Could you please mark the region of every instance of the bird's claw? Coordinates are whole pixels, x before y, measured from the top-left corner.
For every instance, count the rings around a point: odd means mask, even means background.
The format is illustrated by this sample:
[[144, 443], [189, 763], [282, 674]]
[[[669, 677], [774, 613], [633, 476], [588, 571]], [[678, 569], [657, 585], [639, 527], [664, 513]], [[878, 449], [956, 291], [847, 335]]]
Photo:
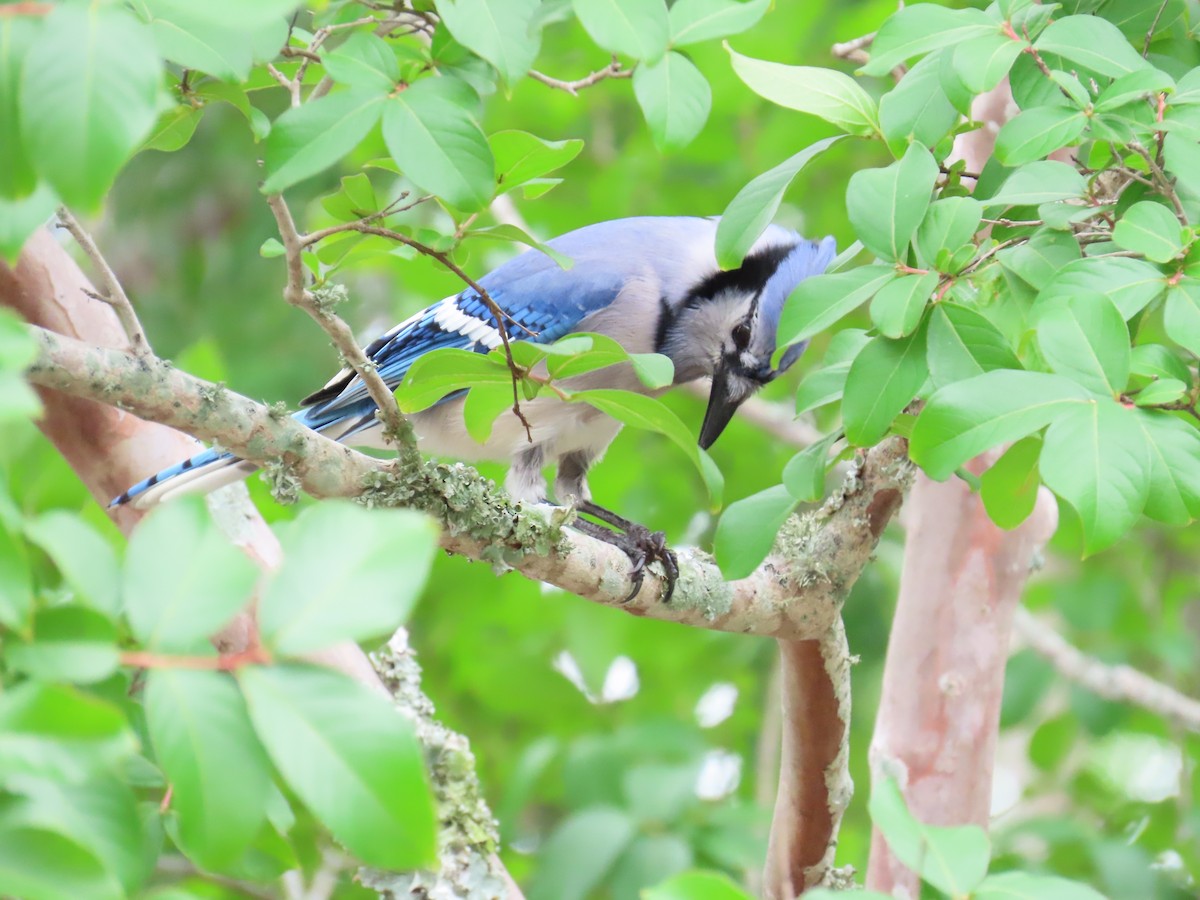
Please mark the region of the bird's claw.
[[586, 500], [576, 505], [578, 510], [593, 516], [618, 530], [614, 531], [584, 520], [578, 520], [573, 524], [578, 530], [611, 544], [624, 551], [631, 561], [630, 575], [632, 582], [632, 587], [624, 602], [629, 602], [640, 592], [648, 563], [657, 561], [662, 564], [665, 574], [666, 585], [662, 601], [670, 602], [679, 574], [678, 563], [674, 553], [667, 545], [665, 534], [660, 531], [652, 532], [643, 525], [625, 519]]

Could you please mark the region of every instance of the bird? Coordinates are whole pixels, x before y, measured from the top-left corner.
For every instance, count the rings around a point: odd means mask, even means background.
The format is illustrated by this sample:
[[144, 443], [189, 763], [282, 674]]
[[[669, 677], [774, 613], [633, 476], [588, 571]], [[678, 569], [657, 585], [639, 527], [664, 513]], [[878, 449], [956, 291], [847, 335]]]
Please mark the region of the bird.
[[[548, 344], [575, 332], [599, 333], [614, 339], [629, 353], [661, 353], [673, 362], [675, 385], [709, 377], [712, 385], [697, 442], [706, 450], [716, 441], [742, 402], [797, 361], [806, 343], [790, 345], [775, 367], [771, 365], [783, 303], [801, 281], [825, 271], [836, 253], [833, 237], [810, 241], [784, 226], [768, 224], [737, 268], [721, 269], [714, 253], [718, 217], [645, 216], [610, 220], [584, 226], [547, 241], [549, 247], [573, 260], [567, 269], [538, 249], [527, 250], [477, 280], [505, 315], [507, 333], [525, 340]], [[499, 416], [488, 439], [480, 444], [467, 433], [463, 418], [462, 390], [409, 417], [422, 452], [472, 461], [484, 459], [510, 462], [505, 487], [513, 500], [529, 504], [550, 502], [542, 469], [555, 462], [554, 499], [602, 521], [617, 531], [576, 518], [575, 527], [622, 547], [632, 560], [636, 595], [646, 562], [659, 558], [669, 571], [668, 596], [674, 585], [675, 563], [663, 537], [592, 502], [586, 476], [621, 429], [621, 423], [594, 408], [541, 395], [520, 405], [529, 428], [511, 411]], [[477, 290], [467, 288], [420, 311], [373, 340], [364, 351], [387, 387], [395, 389], [416, 359], [441, 347], [487, 352], [503, 343], [495, 319]], [[384, 447], [383, 428], [361, 378], [346, 368], [302, 402], [294, 417], [302, 424], [349, 446]], [[250, 475], [259, 465], [226, 451], [211, 448], [137, 483], [112, 501], [111, 507], [129, 503], [144, 508], [183, 493], [207, 492]], [[628, 365], [614, 365], [575, 377], [566, 384], [578, 388], [614, 388], [650, 393]]]

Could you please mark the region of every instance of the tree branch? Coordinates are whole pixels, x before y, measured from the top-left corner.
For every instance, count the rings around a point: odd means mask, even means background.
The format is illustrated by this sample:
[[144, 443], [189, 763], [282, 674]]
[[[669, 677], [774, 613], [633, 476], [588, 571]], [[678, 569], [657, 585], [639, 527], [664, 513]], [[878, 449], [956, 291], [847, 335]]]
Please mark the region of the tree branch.
[[841, 602], [866, 563], [913, 474], [902, 438], [889, 439], [856, 462], [842, 487], [820, 510], [792, 519], [781, 532], [775, 551], [749, 578], [727, 584], [707, 554], [685, 547], [678, 552], [682, 572], [671, 603], [661, 603], [667, 580], [657, 564], [651, 566], [636, 597], [625, 600], [632, 586], [628, 557], [612, 545], [576, 534], [565, 540], [556, 522], [525, 510], [468, 467], [424, 460], [414, 467], [371, 458], [327, 439], [285, 415], [211, 383], [196, 379], [155, 358], [140, 359], [33, 328], [40, 352], [27, 375], [32, 382], [107, 403], [184, 430], [261, 464], [273, 464], [274, 478], [293, 479], [314, 496], [353, 496], [370, 505], [418, 507], [443, 523], [442, 547], [467, 557], [512, 566], [530, 578], [551, 583], [584, 598], [635, 614], [711, 629], [803, 640], [822, 638], [839, 616]]
[[1040, 621], [1028, 610], [1018, 609], [1014, 623], [1016, 632], [1029, 647], [1052, 664], [1061, 675], [1105, 699], [1135, 705], [1162, 717], [1192, 732], [1200, 732], [1200, 702], [1129, 666], [1107, 664], [1087, 655], [1071, 644], [1046, 623]]
[[633, 69], [624, 70], [617, 57], [613, 56], [609, 65], [582, 78], [574, 81], [566, 81], [554, 78], [536, 70], [530, 70], [528, 74], [532, 78], [552, 88], [564, 91], [574, 96], [578, 96], [578, 92], [609, 78], [627, 78], [632, 76]]

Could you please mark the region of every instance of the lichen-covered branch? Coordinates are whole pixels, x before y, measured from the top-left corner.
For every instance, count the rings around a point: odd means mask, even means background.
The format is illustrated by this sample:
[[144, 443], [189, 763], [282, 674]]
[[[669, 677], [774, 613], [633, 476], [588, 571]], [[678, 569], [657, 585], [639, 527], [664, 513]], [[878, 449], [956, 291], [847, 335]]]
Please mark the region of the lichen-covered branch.
[[1190, 731], [1200, 732], [1200, 700], [1190, 697], [1130, 666], [1107, 664], [1086, 654], [1070, 643], [1051, 627], [1024, 609], [1018, 609], [1014, 623], [1016, 632], [1029, 647], [1052, 664], [1062, 676], [1105, 699], [1134, 705], [1154, 713]]
[[867, 562], [913, 473], [902, 438], [889, 439], [859, 459], [841, 489], [818, 511], [794, 518], [782, 531], [774, 553], [749, 578], [727, 583], [708, 555], [690, 548], [678, 551], [681, 575], [670, 604], [661, 602], [666, 585], [662, 571], [652, 565], [637, 596], [625, 600], [632, 586], [629, 560], [622, 551], [606, 543], [573, 533], [567, 538], [554, 519], [520, 507], [470, 467], [422, 460], [415, 465], [374, 459], [326, 439], [277, 411], [213, 384], [188, 376], [161, 360], [134, 357], [33, 328], [41, 353], [28, 372], [30, 381], [132, 411], [145, 418], [179, 428], [261, 464], [314, 495], [356, 497], [366, 504], [424, 509], [443, 524], [443, 547], [465, 556], [516, 568], [530, 578], [548, 582], [592, 601], [641, 615], [712, 629], [770, 636], [790, 640], [821, 639], [839, 616], [842, 600]]

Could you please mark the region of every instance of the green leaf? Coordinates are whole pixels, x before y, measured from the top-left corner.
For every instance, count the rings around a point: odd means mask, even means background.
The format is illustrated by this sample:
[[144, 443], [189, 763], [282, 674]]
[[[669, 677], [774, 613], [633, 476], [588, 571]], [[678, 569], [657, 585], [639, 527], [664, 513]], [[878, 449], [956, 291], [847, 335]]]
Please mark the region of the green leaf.
[[847, 439], [856, 446], [869, 446], [878, 442], [887, 432], [892, 422], [913, 399], [928, 377], [926, 357], [926, 328], [920, 328], [906, 338], [895, 340], [879, 337], [873, 338], [854, 359], [847, 378], [842, 405], [842, 412]]
[[1129, 332], [1121, 315], [1114, 304], [1105, 297], [1084, 295], [1055, 305], [1044, 311], [1037, 323], [1037, 337], [1042, 354], [1052, 371], [1070, 378], [1097, 394], [1113, 396], [1123, 391], [1129, 378], [1130, 364]]
[[1165, 136], [1163, 167], [1167, 172], [1175, 177], [1180, 188], [1193, 196], [1200, 196], [1200, 144], [1195, 140], [1174, 132], [1170, 132]]
[[1156, 406], [1174, 403], [1182, 398], [1188, 387], [1183, 381], [1168, 378], [1152, 383], [1137, 393], [1135, 400], [1136, 406]]
[[130, 539], [125, 558], [123, 592], [126, 614], [133, 634], [150, 650], [189, 652], [202, 645], [248, 603], [259, 569], [215, 526], [202, 498], [188, 497], [152, 510]]
[[1055, 201], [1083, 197], [1087, 189], [1086, 179], [1073, 166], [1054, 160], [1040, 160], [1023, 165], [1014, 171], [991, 198], [980, 198], [985, 208], [1020, 205], [1035, 205]]
[[367, 865], [396, 870], [431, 868], [436, 859], [436, 817], [425, 775], [421, 751], [409, 722], [383, 696], [333, 670], [293, 665], [241, 668], [236, 672], [257, 734], [289, 786], [334, 836]]
[[797, 415], [838, 400], [843, 396], [845, 384], [851, 363], [847, 361], [813, 371], [806, 375], [797, 388], [795, 400]]
[[995, 369], [1021, 369], [1021, 364], [1000, 331], [984, 316], [973, 309], [955, 304], [942, 302], [936, 305], [931, 314], [927, 340], [928, 363], [933, 384], [937, 389]]
[[1194, 354], [1200, 353], [1200, 279], [1185, 275], [1179, 282], [1168, 289], [1164, 315], [1164, 326], [1169, 337], [1176, 343]]
[[817, 67], [787, 65], [743, 56], [727, 46], [735, 73], [758, 95], [781, 106], [817, 116], [848, 133], [865, 136], [879, 130], [877, 105], [871, 96], [849, 76], [835, 70]]
[[927, 825], [918, 821], [907, 808], [899, 788], [894, 780], [885, 777], [874, 782], [868, 806], [872, 822], [884, 836], [890, 849], [901, 862], [918, 873], [922, 879], [945, 894], [954, 897], [968, 897], [986, 875], [990, 857], [990, 844], [986, 833], [977, 826], [940, 827]]
[[427, 516], [407, 509], [366, 509], [357, 505], [332, 501], [306, 508], [280, 537], [285, 559], [258, 601], [258, 621], [263, 643], [276, 655], [294, 656], [325, 648], [342, 641], [386, 637], [403, 623], [425, 583], [437, 544], [437, 528]]
[[770, 5], [770, 0], [751, 0], [744, 2], [737, 0], [678, 0], [669, 9], [669, 19], [672, 45], [677, 47], [740, 33], [749, 29], [761, 19]]
[[526, 895], [531, 900], [584, 900], [612, 868], [617, 859], [637, 835], [636, 824], [626, 812], [606, 807], [590, 807], [569, 816], [559, 824], [539, 851], [539, 866], [530, 882]]
[[1029, 240], [999, 251], [995, 256], [1001, 264], [1035, 289], [1040, 289], [1051, 281], [1063, 267], [1082, 258], [1079, 244], [1072, 234], [1044, 229], [1032, 235]]
[[1099, 399], [1083, 404], [1057, 417], [1046, 431], [1040, 463], [1041, 474], [1046, 485], [1071, 505], [1079, 515], [1086, 553], [1091, 554], [1112, 544], [1129, 529], [1143, 510], [1148, 497], [1151, 477], [1150, 458], [1146, 438], [1134, 412], [1113, 401]]
[[25, 524], [25, 533], [27, 538], [47, 553], [78, 597], [109, 616], [115, 616], [119, 610], [118, 588], [120, 581], [118, 560], [112, 546], [78, 515], [59, 510], [52, 510]]
[[148, 32], [130, 15], [116, 6], [55, 5], [25, 58], [19, 97], [22, 135], [26, 149], [40, 172], [66, 204], [92, 210], [100, 203], [124, 163], [149, 132], [156, 118], [161, 72], [160, 59]]
[[930, 4], [920, 4], [906, 7], [891, 15], [883, 24], [872, 43], [869, 62], [862, 67], [860, 73], [868, 75], [885, 75], [897, 66], [918, 55], [974, 38], [1000, 32], [1000, 24], [990, 18], [981, 11], [972, 9], [954, 10]]
[[936, 266], [940, 250], [955, 251], [970, 242], [979, 228], [982, 216], [982, 205], [972, 197], [948, 197], [932, 202], [916, 233], [915, 244], [922, 263], [928, 267]]
[[920, 323], [925, 307], [938, 283], [939, 277], [937, 272], [928, 272], [922, 275], [904, 275], [889, 282], [877, 292], [871, 303], [870, 312], [872, 321], [882, 335], [889, 338], [901, 338], [913, 332]]
[[1041, 290], [1037, 302], [1039, 306], [1048, 306], [1075, 296], [1101, 294], [1107, 297], [1114, 303], [1124, 319], [1130, 319], [1160, 296], [1166, 288], [1166, 276], [1155, 267], [1143, 260], [1119, 257], [1097, 258], [1085, 257], [1065, 264]]
[[1077, 408], [1095, 402], [1083, 387], [1059, 375], [1001, 369], [943, 386], [930, 397], [915, 423], [910, 440], [910, 456], [934, 480], [945, 480], [971, 458], [993, 447], [1023, 438]]
[[[752, 900], [751, 896], [732, 882], [726, 875], [714, 872], [694, 871], [680, 874], [654, 887], [643, 890], [641, 900]], [[859, 892], [855, 896], [866, 898], [866, 894]]]
[[724, 510], [718, 522], [714, 537], [714, 554], [725, 580], [735, 580], [749, 576], [767, 556], [781, 527], [800, 502], [785, 485], [780, 484], [733, 502]]
[[1172, 212], [1164, 205], [1151, 201], [1141, 201], [1130, 207], [1117, 223], [1112, 232], [1112, 241], [1123, 249], [1141, 253], [1149, 259], [1161, 263], [1169, 262], [1181, 254], [1184, 248], [1181, 225]]
[[274, 123], [265, 145], [264, 160], [267, 177], [261, 189], [266, 193], [277, 193], [333, 165], [352, 151], [367, 134], [383, 114], [385, 106], [392, 106], [387, 96], [372, 88], [353, 88], [336, 92], [287, 110]]
[[511, 385], [512, 375], [502, 358], [447, 347], [424, 355], [415, 360], [394, 392], [401, 411], [407, 414], [425, 409], [457, 390], [466, 387], [477, 387], [483, 385]]
[[829, 450], [839, 437], [838, 432], [833, 432], [796, 454], [786, 465], [782, 475], [783, 483], [794, 498], [801, 501], [810, 502], [818, 499], [823, 495]]
[[[661, 354], [630, 354], [615, 340], [605, 335], [590, 333], [573, 333], [567, 337], [543, 348], [550, 356], [547, 363], [549, 374], [556, 379], [564, 379], [622, 362], [629, 362], [639, 378], [646, 386], [654, 389], [667, 387], [674, 382], [674, 366], [669, 357]], [[586, 339], [589, 346], [565, 352], [570, 342]]]
[[97, 857], [69, 838], [51, 831], [33, 828], [0, 828], [0, 893], [7, 897], [19, 897], [27, 900], [68, 900], [85, 897], [97, 900], [117, 899], [125, 896], [121, 887], [103, 867]]
[[653, 64], [659, 60], [666, 50], [671, 35], [667, 8], [663, 0], [572, 0], [572, 6], [580, 22], [598, 46], [612, 53], [626, 55], [640, 61]]
[[43, 775], [76, 783], [96, 772], [111, 769], [115, 763], [129, 756], [136, 749], [136, 742], [121, 711], [108, 703], [68, 686], [27, 681], [9, 688], [0, 695], [0, 770], [7, 777], [23, 774]]
[[442, 21], [457, 41], [494, 65], [504, 80], [511, 85], [524, 76], [532, 65], [540, 47], [540, 31], [532, 27], [539, 5], [539, 0], [436, 0], [435, 6]]
[[195, 88], [197, 95], [201, 100], [227, 103], [239, 111], [246, 119], [251, 128], [255, 141], [259, 141], [270, 132], [271, 122], [263, 112], [251, 104], [246, 90], [239, 86], [218, 81], [208, 81]]
[[146, 724], [156, 758], [172, 786], [171, 807], [177, 814], [178, 838], [186, 854], [205, 869], [226, 870], [242, 856], [265, 822], [265, 806], [272, 779], [265, 754], [251, 727], [245, 705], [231, 676], [226, 673], [167, 668], [150, 671], [145, 688]]
[[17, 16], [2, 16], [0, 20], [0, 134], [7, 136], [0, 144], [0, 198], [24, 198], [34, 190], [37, 184], [37, 174], [21, 140], [21, 112], [19, 99], [20, 75], [24, 58], [36, 39], [36, 29], [31, 19]]
[[634, 91], [658, 149], [664, 151], [679, 149], [687, 145], [701, 132], [708, 117], [712, 103], [711, 89], [706, 78], [690, 60], [678, 52], [670, 51], [660, 60], [652, 65], [643, 64], [636, 67], [632, 78]]
[[868, 249], [883, 260], [894, 261], [901, 260], [930, 203], [930, 196], [938, 174], [938, 166], [927, 149], [917, 144], [911, 144], [902, 158], [886, 168], [857, 171], [850, 177], [846, 194], [847, 214], [859, 238]]
[[478, 444], [485, 444], [492, 432], [495, 420], [499, 415], [512, 408], [514, 401], [511, 385], [485, 385], [471, 388], [466, 396], [463, 407], [463, 420], [468, 433]]
[[900, 154], [912, 140], [932, 148], [957, 124], [959, 115], [942, 88], [939, 72], [940, 59], [930, 57], [917, 63], [894, 88], [884, 94], [879, 103], [879, 119], [881, 130], [894, 154]]
[[351, 87], [383, 93], [389, 93], [401, 78], [400, 66], [395, 54], [386, 41], [377, 35], [369, 32], [353, 32], [350, 37], [337, 47], [323, 56], [322, 62], [330, 76], [337, 82]]
[[155, 150], [163, 152], [174, 152], [185, 146], [191, 139], [203, 115], [203, 107], [194, 107], [190, 105], [180, 105], [162, 114], [158, 119], [150, 134], [140, 146], [139, 150]]
[[383, 137], [392, 156], [407, 176], [422, 188], [436, 195], [458, 209], [468, 212], [479, 210], [490, 202], [494, 192], [495, 163], [486, 139], [478, 124], [468, 111], [450, 100], [441, 79], [425, 78], [389, 98], [383, 117]]
[[676, 414], [657, 399], [623, 390], [609, 389], [596, 389], [575, 392], [571, 401], [585, 402], [623, 423], [662, 434], [672, 440], [688, 457], [701, 475], [712, 503], [719, 506], [723, 489], [723, 477], [709, 455], [697, 445], [693, 436]]
[[[642, 897], [641, 890], [666, 878], [688, 869], [695, 861], [695, 854], [688, 840], [673, 834], [642, 834], [635, 839], [618, 860], [609, 879], [613, 896]], [[695, 804], [695, 769], [690, 767], [691, 778], [688, 788], [691, 801]], [[657, 783], [657, 787], [660, 791], [663, 785]], [[680, 767], [673, 767], [677, 772]]]
[[1056, 20], [1044, 30], [1034, 44], [1041, 53], [1054, 53], [1103, 75], [1118, 77], [1150, 66], [1135, 49], [1116, 26], [1102, 18], [1090, 15], [1071, 15]]
[[716, 253], [719, 265], [725, 270], [739, 267], [747, 253], [776, 215], [784, 194], [796, 176], [809, 162], [844, 137], [839, 135], [818, 141], [771, 169], [756, 177], [740, 190], [726, 208], [718, 223], [716, 238]]
[[233, 22], [244, 28], [253, 28], [281, 19], [292, 12], [299, 5], [297, 0], [257, 0], [252, 4], [247, 4], [239, 0], [207, 0], [202, 4], [195, 4], [195, 12], [213, 24], [227, 24]]
[[1172, 414], [1147, 410], [1137, 410], [1134, 417], [1144, 435], [1149, 449], [1150, 471], [1149, 490], [1144, 511], [1149, 518], [1173, 525], [1185, 525], [1200, 516], [1200, 432]]
[[1080, 109], [1051, 106], [1041, 106], [1023, 111], [1002, 126], [996, 138], [995, 151], [996, 159], [1005, 166], [1016, 166], [1042, 159], [1050, 153], [1075, 141], [1083, 132], [1088, 120]]
[[35, 616], [32, 629], [32, 640], [26, 643], [9, 642], [6, 648], [6, 659], [12, 667], [33, 677], [46, 681], [96, 682], [108, 677], [117, 668], [118, 658], [115, 627], [106, 617], [93, 610], [77, 606], [58, 606], [40, 610]]
[[980, 497], [990, 518], [1002, 528], [1010, 530], [1020, 525], [1033, 512], [1040, 483], [1037, 462], [1042, 446], [1040, 439], [1028, 436], [1010, 446], [998, 460], [984, 472], [981, 478]]
[[558, 169], [570, 162], [579, 154], [585, 143], [581, 140], [546, 141], [527, 132], [516, 130], [506, 130], [493, 133], [487, 138], [495, 161], [495, 176], [501, 193]]
[[953, 70], [964, 86], [972, 94], [980, 94], [994, 89], [1009, 72], [1026, 45], [1024, 41], [1011, 39], [1005, 34], [984, 34], [964, 41], [955, 46], [950, 58]]
[[[19, 200], [10, 200], [0, 197], [0, 253], [4, 260], [14, 265], [21, 250], [30, 236], [48, 220], [60, 203], [53, 190], [43, 182], [39, 182], [33, 193]], [[41, 406], [35, 394], [19, 379], [12, 380], [4, 379], [3, 389], [0, 393], [0, 421], [31, 418], [40, 413]], [[22, 385], [24, 389], [19, 397], [14, 392], [22, 390], [15, 385]]]
[[[27, 633], [30, 626], [30, 617], [33, 605], [33, 585], [28, 551], [15, 530], [11, 530], [0, 514], [0, 624], [14, 631]], [[5, 495], [0, 491], [0, 503]]]
[[982, 881], [971, 895], [972, 900], [1104, 900], [1104, 895], [1087, 885], [1056, 876], [1015, 871], [992, 874]]
[[570, 269], [574, 264], [572, 258], [554, 249], [547, 244], [534, 238], [522, 229], [512, 223], [501, 223], [481, 228], [474, 228], [467, 232], [465, 237], [484, 238], [515, 242], [538, 250], [548, 256], [562, 269]]
[[1132, 348], [1131, 357], [1131, 370], [1133, 374], [1151, 378], [1175, 379], [1187, 383], [1191, 382], [1192, 376], [1188, 366], [1177, 353], [1160, 344], [1144, 344]]
[[[11, 797], [1, 816], [0, 832], [17, 827], [40, 830], [60, 836], [89, 851], [114, 882], [129, 893], [135, 892], [148, 875], [153, 863], [146, 853], [147, 840], [134, 795], [130, 788], [116, 777], [101, 775], [81, 783], [71, 784], [44, 778], [16, 777], [6, 786], [20, 797], [14, 801]], [[57, 860], [51, 870], [58, 873]], [[90, 892], [84, 896], [96, 896]]]
[[872, 297], [880, 288], [898, 276], [892, 266], [873, 264], [833, 274], [813, 276], [802, 281], [789, 297], [782, 312], [777, 334], [777, 346], [782, 347], [806, 339], [822, 331]]
[[1095, 101], [1095, 108], [1097, 112], [1115, 109], [1132, 102], [1145, 99], [1164, 91], [1172, 91], [1175, 87], [1175, 81], [1166, 72], [1150, 67], [1131, 72], [1116, 79], [1098, 95]]
[[242, 82], [247, 79], [254, 61], [265, 57], [261, 49], [265, 45], [271, 47], [270, 58], [275, 57], [277, 50], [287, 41], [287, 24], [280, 15], [250, 26], [242, 15], [232, 19], [214, 20], [202, 4], [189, 3], [185, 0], [141, 0], [136, 6], [137, 11], [146, 18], [159, 52], [167, 59], [183, 67], [206, 73], [227, 82]]

